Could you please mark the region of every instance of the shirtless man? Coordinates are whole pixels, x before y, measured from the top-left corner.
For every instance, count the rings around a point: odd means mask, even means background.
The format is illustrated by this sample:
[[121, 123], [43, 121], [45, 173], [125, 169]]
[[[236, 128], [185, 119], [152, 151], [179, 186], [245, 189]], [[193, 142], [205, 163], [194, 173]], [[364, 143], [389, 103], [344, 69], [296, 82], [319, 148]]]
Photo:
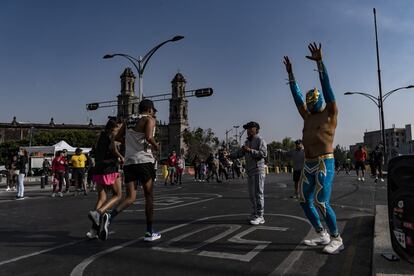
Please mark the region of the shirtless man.
[[[329, 82], [327, 71], [322, 61], [322, 57], [321, 44], [312, 43], [308, 47], [311, 53], [307, 58], [316, 62], [322, 87], [322, 94], [315, 88], [306, 92], [306, 101], [304, 101], [301, 91], [293, 75], [292, 66], [288, 57], [284, 56], [284, 62], [289, 78], [290, 88], [296, 105], [300, 114], [304, 121], [303, 136], [303, 142], [305, 154], [305, 161], [300, 184], [300, 203], [307, 217], [312, 224], [319, 236], [314, 239], [303, 241], [308, 246], [325, 245], [323, 251], [327, 253], [334, 254], [339, 253], [344, 247], [337, 225], [335, 213], [329, 203], [334, 175], [334, 166], [333, 143], [337, 120], [338, 111], [333, 92]], [[327, 226], [330, 233], [328, 234], [321, 223], [320, 218], [315, 205], [318, 207], [325, 220]], [[323, 107], [324, 97], [327, 105]]]

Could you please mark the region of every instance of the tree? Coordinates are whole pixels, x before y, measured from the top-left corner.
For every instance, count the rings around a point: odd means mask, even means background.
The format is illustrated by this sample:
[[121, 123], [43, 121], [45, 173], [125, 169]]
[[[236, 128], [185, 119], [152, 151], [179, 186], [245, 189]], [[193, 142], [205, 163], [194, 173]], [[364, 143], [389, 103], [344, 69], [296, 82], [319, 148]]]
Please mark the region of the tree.
[[201, 159], [206, 159], [210, 153], [218, 149], [220, 143], [219, 140], [211, 129], [204, 130], [199, 127], [193, 130], [183, 133], [183, 137], [188, 149], [186, 159], [191, 161], [197, 153]]
[[340, 162], [340, 164], [344, 164], [348, 156], [349, 151], [346, 150], [345, 147], [341, 147], [339, 144], [335, 146], [334, 153], [334, 158]]
[[49, 131], [45, 131], [37, 132], [34, 136], [33, 134], [32, 145], [36, 146], [41, 145], [52, 145], [57, 143], [62, 140], [66, 141], [69, 145], [76, 147], [93, 147], [96, 143], [99, 133], [94, 131], [86, 130], [59, 130], [51, 132]]

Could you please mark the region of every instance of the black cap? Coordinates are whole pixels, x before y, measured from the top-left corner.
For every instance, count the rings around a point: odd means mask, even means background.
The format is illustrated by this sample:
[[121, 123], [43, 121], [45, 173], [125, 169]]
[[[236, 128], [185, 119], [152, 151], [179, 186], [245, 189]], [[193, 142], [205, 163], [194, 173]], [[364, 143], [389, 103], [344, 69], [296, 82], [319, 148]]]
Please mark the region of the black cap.
[[302, 144], [302, 140], [299, 139], [295, 141], [296, 146], [297, 145]]
[[139, 104], [139, 111], [149, 108], [151, 108], [156, 112], [157, 110], [157, 108], [156, 110], [152, 101], [148, 99], [143, 99]]
[[247, 129], [255, 127], [259, 130], [260, 129], [260, 125], [256, 122], [252, 121], [244, 125], [243, 126], [244, 129]]
[[76, 148], [75, 152], [78, 153], [79, 151], [79, 153], [83, 151], [82, 149], [78, 147], [79, 148]]

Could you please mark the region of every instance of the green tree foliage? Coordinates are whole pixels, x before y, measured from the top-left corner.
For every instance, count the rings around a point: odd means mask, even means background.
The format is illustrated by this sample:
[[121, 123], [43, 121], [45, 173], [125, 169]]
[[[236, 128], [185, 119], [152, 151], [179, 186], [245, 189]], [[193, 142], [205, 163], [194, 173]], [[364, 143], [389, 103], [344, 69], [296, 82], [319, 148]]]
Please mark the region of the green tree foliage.
[[340, 162], [340, 164], [344, 164], [346, 159], [348, 158], [348, 153], [350, 152], [346, 150], [345, 147], [341, 147], [340, 145], [337, 145], [334, 150], [334, 158]]
[[201, 159], [206, 159], [210, 152], [216, 151], [220, 144], [219, 139], [215, 136], [214, 132], [210, 129], [205, 130], [199, 127], [191, 131], [187, 131], [183, 133], [184, 142], [185, 142], [188, 148], [186, 159], [191, 161], [197, 153]]
[[283, 166], [287, 165], [290, 161], [290, 159], [289, 152], [293, 150], [295, 148], [295, 144], [291, 137], [285, 137], [281, 142], [277, 141], [273, 141], [267, 144], [268, 156], [268, 163], [272, 165]]
[[9, 160], [12, 156], [12, 155], [16, 154], [21, 146], [27, 146], [29, 141], [25, 140], [13, 141], [15, 140], [11, 141], [8, 141], [0, 144], [0, 165], [5, 165]]
[[93, 131], [83, 130], [61, 130], [57, 131], [50, 132], [44, 131], [38, 132], [33, 135], [32, 144], [33, 146], [48, 145], [52, 145], [57, 143], [62, 140], [66, 141], [69, 145], [76, 147], [93, 147], [96, 143], [99, 133]]

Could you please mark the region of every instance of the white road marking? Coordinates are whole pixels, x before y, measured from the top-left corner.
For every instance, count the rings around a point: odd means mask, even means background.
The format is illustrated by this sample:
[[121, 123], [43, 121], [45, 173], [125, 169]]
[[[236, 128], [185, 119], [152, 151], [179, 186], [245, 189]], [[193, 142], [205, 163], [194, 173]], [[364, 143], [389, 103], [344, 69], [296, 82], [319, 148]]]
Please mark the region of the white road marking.
[[[74, 268], [69, 276], [82, 276], [85, 270], [89, 265], [100, 257], [109, 253], [113, 252], [140, 241], [144, 238], [140, 237], [130, 241], [110, 248], [93, 255], [85, 259]], [[160, 231], [161, 234], [169, 232], [189, 225], [195, 223], [211, 219], [227, 217], [238, 216], [246, 216], [251, 214], [242, 213], [240, 214], [236, 214], [220, 215], [201, 218], [187, 223], [182, 224], [172, 227]], [[281, 265], [284, 265], [284, 271], [288, 271], [289, 268], [293, 266], [294, 262], [298, 260], [302, 254], [302, 251], [295, 250], [301, 245], [298, 245], [288, 256]], [[266, 214], [266, 216], [278, 216], [296, 219], [302, 221], [311, 226], [307, 219], [300, 217], [290, 215], [280, 214]], [[279, 267], [275, 270], [276, 272]]]
[[[170, 196], [174, 196], [197, 195], [203, 195], [214, 196], [216, 197], [204, 199], [192, 202], [180, 204], [175, 206], [162, 207], [158, 208], [154, 208], [155, 211], [163, 210], [167, 210], [196, 204], [213, 200], [221, 197], [223, 196], [219, 194], [203, 193], [189, 193], [185, 194], [173, 194]], [[144, 212], [145, 210], [146, 209], [135, 210], [130, 210], [128, 209], [123, 211], [124, 212]]]

